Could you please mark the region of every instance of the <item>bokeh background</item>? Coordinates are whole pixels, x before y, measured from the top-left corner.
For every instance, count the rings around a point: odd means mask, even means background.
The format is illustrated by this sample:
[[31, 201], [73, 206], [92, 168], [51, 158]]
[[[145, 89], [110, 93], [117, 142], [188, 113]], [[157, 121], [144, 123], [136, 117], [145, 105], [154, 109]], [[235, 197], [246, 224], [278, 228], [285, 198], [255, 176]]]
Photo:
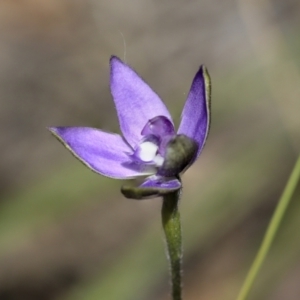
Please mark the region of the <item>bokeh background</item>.
[[[212, 78], [212, 125], [210, 135], [201, 157], [183, 176], [184, 191], [181, 205], [184, 245], [184, 295], [187, 300], [223, 300], [235, 298], [258, 248], [270, 218], [300, 150], [300, 4], [298, 0], [195, 0], [191, 1], [169, 0], [97, 0], [2, 0], [0, 4], [0, 128], [0, 300], [97, 300], [169, 300], [168, 269], [160, 220], [161, 200], [131, 201], [123, 198], [119, 191], [122, 182], [105, 178], [94, 174], [73, 158], [45, 129], [52, 125], [75, 125], [98, 127], [111, 132], [119, 132], [118, 123], [109, 89], [109, 57], [113, 54], [123, 59], [141, 74], [166, 103], [178, 126], [182, 108], [193, 77], [201, 63], [206, 65]], [[294, 196], [276, 240], [251, 293], [251, 300], [298, 300], [300, 293], [300, 191], [299, 187]]]

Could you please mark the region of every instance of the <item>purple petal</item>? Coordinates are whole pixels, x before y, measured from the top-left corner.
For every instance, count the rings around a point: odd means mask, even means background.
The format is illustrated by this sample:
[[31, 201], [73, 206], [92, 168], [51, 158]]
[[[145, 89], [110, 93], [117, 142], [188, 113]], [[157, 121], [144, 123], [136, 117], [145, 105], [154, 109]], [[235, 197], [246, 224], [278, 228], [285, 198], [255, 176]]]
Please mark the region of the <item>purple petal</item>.
[[157, 116], [163, 116], [171, 121], [171, 117], [166, 107], [156, 93], [141, 79], [137, 73], [119, 59], [116, 57], [112, 57], [110, 61], [111, 71], [111, 91], [115, 104], [119, 120], [121, 130], [128, 143], [133, 147], [139, 142], [142, 137], [141, 132], [149, 120], [150, 120]]
[[210, 84], [210, 78], [205, 66], [201, 66], [194, 79], [186, 102], [183, 110], [181, 123], [178, 130], [178, 134], [183, 134], [195, 140], [198, 144], [199, 148], [196, 157], [197, 158], [201, 152], [206, 140], [209, 131], [210, 121], [210, 101], [211, 97]]
[[48, 129], [74, 154], [74, 155], [92, 170], [103, 175], [114, 178], [123, 179], [144, 175], [139, 172], [140, 171], [132, 168], [126, 168], [124, 165], [129, 161], [128, 152], [133, 151], [124, 141], [121, 136], [114, 134], [109, 134], [93, 128], [81, 127], [52, 127]]
[[142, 185], [139, 186], [142, 188], [156, 188], [160, 190], [161, 193], [163, 191], [161, 190], [166, 190], [173, 191], [177, 190], [181, 188], [181, 182], [177, 179], [176, 178], [168, 179], [167, 178], [154, 175], [147, 178], [145, 182], [144, 181]]

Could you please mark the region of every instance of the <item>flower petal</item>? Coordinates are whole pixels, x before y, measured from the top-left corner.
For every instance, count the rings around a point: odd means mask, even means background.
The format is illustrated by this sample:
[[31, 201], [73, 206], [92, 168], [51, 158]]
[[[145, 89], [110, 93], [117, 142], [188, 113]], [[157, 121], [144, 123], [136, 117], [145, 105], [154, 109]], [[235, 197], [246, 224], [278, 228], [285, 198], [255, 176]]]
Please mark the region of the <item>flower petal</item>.
[[105, 176], [120, 179], [125, 179], [143, 175], [145, 175], [140, 173], [138, 169], [124, 167], [129, 160], [127, 153], [133, 151], [124, 141], [121, 136], [114, 134], [106, 133], [93, 128], [81, 127], [52, 127], [48, 129], [64, 144], [64, 146], [68, 149], [80, 160], [92, 170]]
[[132, 199], [147, 199], [162, 196], [180, 189], [181, 187], [181, 181], [176, 178], [166, 178], [154, 175], [147, 178], [143, 184], [138, 187], [124, 186], [121, 189], [121, 191], [125, 197]]
[[133, 147], [137, 144], [142, 137], [141, 132], [147, 122], [157, 116], [163, 116], [172, 121], [171, 117], [166, 107], [157, 94], [141, 79], [137, 73], [119, 59], [113, 56], [110, 61], [111, 73], [111, 91], [115, 104], [119, 120], [121, 130], [128, 143]]
[[182, 113], [182, 119], [178, 130], [178, 134], [183, 134], [195, 140], [198, 144], [199, 148], [196, 157], [197, 158], [201, 152], [204, 145], [209, 132], [210, 120], [210, 112], [211, 90], [211, 84], [209, 75], [206, 67], [202, 65], [196, 75], [194, 79]]

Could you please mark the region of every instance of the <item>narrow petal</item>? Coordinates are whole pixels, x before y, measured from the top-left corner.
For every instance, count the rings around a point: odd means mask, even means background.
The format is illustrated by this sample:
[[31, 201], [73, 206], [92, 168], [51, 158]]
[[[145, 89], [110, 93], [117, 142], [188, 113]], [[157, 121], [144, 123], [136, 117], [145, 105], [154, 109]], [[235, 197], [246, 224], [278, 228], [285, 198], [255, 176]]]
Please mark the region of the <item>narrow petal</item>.
[[110, 61], [111, 71], [111, 91], [115, 104], [119, 120], [121, 130], [128, 143], [133, 147], [137, 144], [142, 137], [141, 132], [149, 120], [150, 120], [157, 116], [163, 116], [172, 121], [171, 117], [166, 107], [156, 93], [141, 79], [137, 73], [119, 59], [116, 57], [112, 57]]
[[48, 129], [63, 143], [66, 148], [72, 152], [75, 156], [92, 170], [105, 176], [120, 179], [125, 179], [143, 175], [139, 171], [132, 168], [128, 168], [124, 165], [129, 162], [129, 158], [127, 153], [133, 151], [124, 141], [121, 136], [114, 134], [106, 133], [93, 128], [81, 127], [52, 127]]
[[207, 70], [205, 66], [201, 66], [194, 79], [186, 102], [183, 110], [181, 123], [178, 130], [178, 134], [183, 134], [194, 140], [198, 143], [198, 151], [196, 157], [197, 158], [201, 152], [204, 145], [209, 132], [210, 120], [210, 112], [211, 90], [211, 84], [209, 75]]
[[144, 183], [138, 187], [124, 186], [121, 189], [121, 191], [125, 197], [132, 199], [147, 199], [162, 196], [180, 189], [181, 187], [181, 181], [176, 178], [166, 178], [154, 175], [150, 177], [148, 177]]

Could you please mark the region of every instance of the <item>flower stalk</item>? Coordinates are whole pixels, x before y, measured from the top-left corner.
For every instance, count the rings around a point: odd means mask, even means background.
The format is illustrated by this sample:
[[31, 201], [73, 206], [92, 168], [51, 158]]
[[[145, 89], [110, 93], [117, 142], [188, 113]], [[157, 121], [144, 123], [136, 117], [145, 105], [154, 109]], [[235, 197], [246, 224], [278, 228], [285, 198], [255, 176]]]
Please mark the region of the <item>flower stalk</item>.
[[171, 275], [172, 295], [172, 300], [182, 300], [181, 272], [182, 252], [182, 240], [181, 229], [180, 214], [178, 208], [181, 191], [178, 190], [163, 196], [162, 212], [162, 220], [163, 228], [165, 235], [167, 247], [167, 254], [169, 258]]

